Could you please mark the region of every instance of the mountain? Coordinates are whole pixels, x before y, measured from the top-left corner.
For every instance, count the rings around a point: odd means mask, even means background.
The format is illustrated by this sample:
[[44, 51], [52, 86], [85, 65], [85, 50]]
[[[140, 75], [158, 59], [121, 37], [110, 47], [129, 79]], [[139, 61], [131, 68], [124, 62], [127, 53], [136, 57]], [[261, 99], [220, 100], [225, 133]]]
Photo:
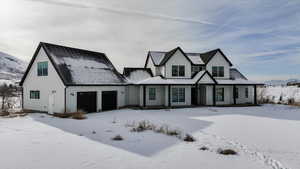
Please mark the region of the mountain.
[[293, 82], [300, 82], [300, 80], [298, 79], [290, 79], [286, 80], [275, 80], [265, 81], [264, 84], [272, 86], [282, 86], [283, 85], [284, 86], [288, 84], [286, 83]]
[[25, 71], [27, 64], [27, 62], [21, 60], [15, 57], [5, 53], [1, 52], [0, 53], [0, 83], [2, 82], [8, 83], [12, 83], [20, 81]]

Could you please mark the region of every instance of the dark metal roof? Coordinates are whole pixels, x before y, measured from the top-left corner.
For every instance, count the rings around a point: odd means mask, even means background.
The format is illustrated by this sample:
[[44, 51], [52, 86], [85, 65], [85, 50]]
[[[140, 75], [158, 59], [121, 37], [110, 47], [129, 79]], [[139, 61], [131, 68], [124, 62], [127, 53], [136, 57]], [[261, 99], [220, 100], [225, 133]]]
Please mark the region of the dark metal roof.
[[248, 80], [244, 75], [235, 68], [231, 68], [230, 71], [230, 79], [234, 79], [233, 80], [237, 79], [241, 79]]
[[86, 50], [57, 45], [48, 43], [41, 42], [32, 59], [22, 79], [21, 84], [22, 85], [27, 75], [29, 70], [33, 63], [41, 48], [43, 48], [61, 79], [65, 85], [94, 85], [117, 84], [122, 84], [126, 83], [125, 78], [118, 72], [110, 61], [104, 53], [95, 52]]
[[143, 71], [147, 73], [152, 77], [153, 77], [153, 74], [151, 69], [149, 68], [138, 68], [128, 67], [124, 67], [123, 74], [125, 77], [131, 76], [130, 75], [131, 73], [137, 71]]

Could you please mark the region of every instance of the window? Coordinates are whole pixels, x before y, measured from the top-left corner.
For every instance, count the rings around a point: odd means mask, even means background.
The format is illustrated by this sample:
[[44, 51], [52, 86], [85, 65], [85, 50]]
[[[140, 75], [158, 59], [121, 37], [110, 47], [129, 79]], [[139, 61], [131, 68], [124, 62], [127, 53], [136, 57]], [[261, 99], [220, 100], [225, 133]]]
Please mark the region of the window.
[[149, 88], [149, 100], [156, 100], [156, 89], [154, 88]]
[[36, 65], [38, 65], [37, 70], [38, 76], [48, 76], [48, 62], [47, 61], [45, 62], [40, 62]]
[[172, 65], [172, 76], [175, 77], [184, 77], [185, 75], [185, 66], [181, 65]]
[[245, 89], [245, 98], [249, 98], [249, 91], [248, 87], [246, 88]]
[[185, 88], [172, 88], [172, 102], [178, 103], [179, 102], [185, 102]]
[[30, 99], [40, 99], [40, 92], [38, 91], [30, 91]]
[[221, 102], [225, 101], [224, 100], [224, 88], [217, 88], [216, 91], [216, 101]]
[[239, 98], [239, 89], [237, 88], [235, 88], [235, 98]]
[[200, 66], [192, 66], [191, 73], [192, 71], [192, 75], [194, 75], [199, 72], [203, 70], [204, 69]]
[[212, 75], [215, 77], [224, 77], [224, 67], [222, 66], [213, 66], [212, 69]]

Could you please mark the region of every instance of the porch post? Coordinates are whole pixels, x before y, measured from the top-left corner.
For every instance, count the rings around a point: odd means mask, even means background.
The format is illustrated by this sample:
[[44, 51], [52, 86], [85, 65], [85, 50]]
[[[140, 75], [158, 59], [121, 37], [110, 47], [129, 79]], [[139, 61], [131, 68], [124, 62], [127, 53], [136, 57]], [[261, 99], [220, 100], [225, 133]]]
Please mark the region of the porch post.
[[216, 106], [216, 85], [214, 83], [213, 88], [213, 105]]
[[237, 95], [236, 90], [236, 85], [233, 85], [233, 95], [234, 105], [236, 105], [236, 93]]
[[196, 105], [199, 105], [199, 102], [198, 97], [199, 99], [198, 92], [199, 94], [198, 89], [199, 91], [198, 87], [198, 84], [197, 82], [195, 87], [196, 89], [195, 88], [196, 96]]
[[254, 85], [254, 104], [257, 104], [257, 85]]
[[146, 107], [146, 85], [143, 85], [143, 107]]
[[171, 107], [171, 85], [168, 85], [168, 107]]

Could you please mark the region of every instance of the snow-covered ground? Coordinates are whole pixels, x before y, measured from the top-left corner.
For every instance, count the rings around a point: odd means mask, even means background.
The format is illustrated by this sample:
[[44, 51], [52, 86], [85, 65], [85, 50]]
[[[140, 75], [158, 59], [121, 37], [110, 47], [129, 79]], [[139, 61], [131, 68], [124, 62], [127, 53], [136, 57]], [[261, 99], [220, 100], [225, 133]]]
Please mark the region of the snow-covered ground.
[[263, 96], [259, 99], [262, 99], [270, 103], [281, 103], [286, 104], [290, 102], [291, 101], [296, 103], [300, 103], [300, 88], [296, 86], [271, 86], [264, 88], [260, 88], [258, 91], [258, 96]]
[[[0, 166], [4, 169], [90, 169], [98, 168], [109, 169], [133, 169], [137, 168], [150, 169], [180, 169], [184, 168], [195, 169], [282, 169], [286, 168], [293, 169], [300, 169], [300, 108], [282, 105], [265, 105], [260, 107], [226, 108], [207, 107], [201, 108], [192, 108], [165, 110], [135, 110], [127, 109], [93, 114], [89, 114], [87, 120], [62, 119], [41, 114], [31, 114], [27, 117], [13, 118], [0, 118]], [[159, 126], [165, 124], [174, 129], [178, 129], [186, 133], [190, 133], [198, 140], [193, 143], [184, 142], [175, 137], [167, 136], [149, 131], [138, 133], [130, 132], [128, 125], [143, 120], [147, 120]], [[231, 148], [238, 151], [238, 156], [224, 156], [216, 153], [218, 148]], [[111, 138], [119, 134], [125, 139], [122, 141], [112, 141]], [[210, 147], [210, 151], [202, 151], [198, 149], [202, 146]]]

